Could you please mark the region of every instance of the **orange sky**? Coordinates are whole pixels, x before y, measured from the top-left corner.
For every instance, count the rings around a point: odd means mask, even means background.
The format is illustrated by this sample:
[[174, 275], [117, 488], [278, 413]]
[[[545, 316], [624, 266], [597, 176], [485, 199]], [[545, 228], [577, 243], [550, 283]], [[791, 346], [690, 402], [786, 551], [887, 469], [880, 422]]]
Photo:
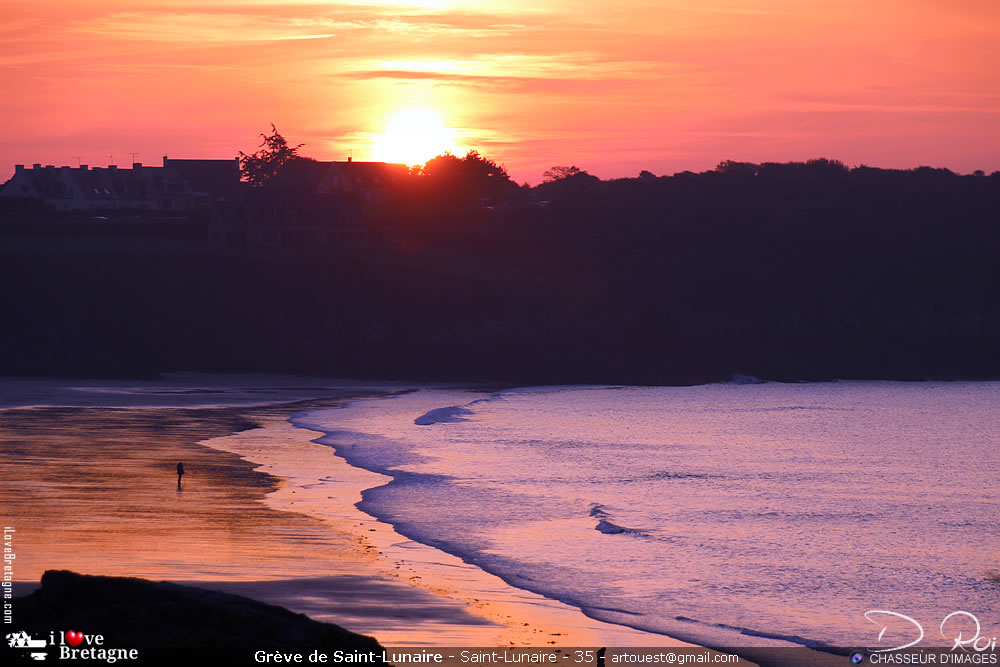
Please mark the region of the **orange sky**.
[[12, 173], [14, 163], [74, 164], [130, 164], [132, 151], [147, 165], [171, 157], [230, 157], [257, 149], [258, 135], [273, 121], [289, 141], [306, 143], [303, 153], [319, 159], [371, 159], [376, 139], [395, 112], [414, 107], [436, 110], [460, 143], [505, 163], [516, 180], [537, 183], [543, 170], [555, 164], [574, 164], [603, 177], [709, 169], [722, 160], [779, 161], [826, 157], [884, 167], [943, 166], [960, 172], [1000, 170], [1000, 0], [424, 0], [331, 2], [256, 0], [0, 0], [0, 114], [5, 130], [0, 141], [0, 183]]

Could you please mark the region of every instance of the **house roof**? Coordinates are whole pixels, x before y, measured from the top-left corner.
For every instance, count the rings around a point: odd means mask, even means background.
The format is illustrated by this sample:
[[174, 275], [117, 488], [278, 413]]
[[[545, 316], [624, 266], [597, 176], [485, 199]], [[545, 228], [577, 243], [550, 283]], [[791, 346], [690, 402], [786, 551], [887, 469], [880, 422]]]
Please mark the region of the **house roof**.
[[189, 183], [193, 191], [201, 193], [209, 193], [221, 195], [230, 194], [239, 187], [240, 179], [240, 171], [237, 159], [223, 160], [183, 159], [175, 159], [164, 157], [164, 167], [174, 169], [185, 180]]
[[28, 169], [18, 165], [14, 175], [3, 189], [5, 196], [19, 195], [40, 197], [49, 200], [71, 199], [102, 200], [123, 200], [152, 199], [171, 194], [230, 196], [241, 186], [239, 166], [236, 160], [174, 160], [164, 157], [164, 167], [135, 164], [132, 169], [119, 169], [115, 167], [62, 167], [35, 165]]
[[331, 163], [318, 161], [307, 158], [295, 158], [285, 163], [265, 184], [268, 189], [278, 189], [302, 192], [314, 190], [316, 186], [324, 177]]
[[81, 193], [86, 200], [117, 200], [123, 198], [142, 198], [154, 194], [148, 186], [146, 181], [131, 170], [105, 169], [97, 169], [90, 170], [70, 169], [68, 175], [72, 182]]
[[146, 200], [157, 198], [160, 194], [178, 194], [190, 192], [190, 188], [183, 177], [173, 168], [149, 167], [137, 167], [132, 169], [72, 167], [45, 167], [37, 166], [31, 169], [18, 168], [14, 176], [8, 183], [10, 191], [5, 194], [18, 194], [13, 191], [27, 184], [35, 191], [30, 196], [37, 196], [47, 200], [76, 199], [95, 201]]
[[33, 191], [32, 195], [48, 199], [72, 198], [73, 194], [72, 189], [62, 180], [60, 171], [53, 167], [46, 167], [19, 172], [7, 183], [11, 185], [8, 194], [20, 194], [13, 191], [18, 184], [14, 181], [19, 181], [21, 185], [28, 184]]
[[409, 168], [403, 164], [379, 162], [330, 161], [318, 161], [306, 158], [296, 158], [285, 164], [267, 183], [268, 188], [284, 189], [298, 191], [315, 191], [324, 181], [328, 184], [332, 175], [338, 175], [353, 184], [374, 187], [387, 185], [408, 174]]
[[396, 163], [376, 162], [337, 161], [330, 163], [348, 177], [355, 180], [360, 178], [362, 183], [368, 185], [383, 184], [407, 175], [409, 171], [408, 165]]

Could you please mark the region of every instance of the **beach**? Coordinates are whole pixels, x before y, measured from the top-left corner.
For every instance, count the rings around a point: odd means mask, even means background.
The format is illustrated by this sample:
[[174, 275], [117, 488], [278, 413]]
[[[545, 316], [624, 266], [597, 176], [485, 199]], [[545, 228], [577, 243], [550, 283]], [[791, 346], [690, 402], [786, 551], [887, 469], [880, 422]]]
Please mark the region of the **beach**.
[[[961, 608], [992, 638], [996, 591], [995, 491], [986, 468], [969, 470], [965, 463], [994, 457], [997, 383], [904, 383], [878, 382], [717, 384], [688, 387], [563, 386], [498, 389], [423, 383], [369, 383], [288, 377], [178, 375], [155, 381], [0, 381], [0, 449], [6, 480], [0, 492], [4, 531], [14, 550], [14, 596], [34, 591], [43, 572], [54, 570], [171, 582], [256, 599], [375, 639], [387, 649], [608, 647], [608, 656], [638, 647], [712, 647], [761, 664], [841, 664], [854, 649], [881, 641], [867, 610], [895, 610], [928, 625]], [[185, 474], [177, 489], [176, 463], [184, 462]]]
[[[2, 495], [5, 525], [13, 526], [17, 553], [15, 596], [31, 592], [46, 569], [66, 569], [84, 573], [171, 581], [248, 596], [374, 637], [387, 646], [685, 646], [671, 638], [589, 619], [574, 607], [507, 585], [496, 577], [443, 552], [409, 540], [354, 507], [364, 489], [384, 483], [383, 476], [350, 466], [329, 447], [311, 442], [323, 434], [290, 425], [288, 414], [305, 409], [330, 408], [349, 398], [371, 396], [373, 392], [316, 388], [318, 398], [250, 405], [205, 405], [218, 387], [197, 393], [170, 387], [161, 392], [144, 384], [143, 392], [115, 389], [66, 402], [84, 405], [51, 405], [62, 400], [46, 394], [5, 409], [0, 435], [0, 452], [9, 472]], [[183, 460], [186, 472], [178, 491], [175, 465]], [[1, 393], [8, 398], [18, 392], [7, 384]]]

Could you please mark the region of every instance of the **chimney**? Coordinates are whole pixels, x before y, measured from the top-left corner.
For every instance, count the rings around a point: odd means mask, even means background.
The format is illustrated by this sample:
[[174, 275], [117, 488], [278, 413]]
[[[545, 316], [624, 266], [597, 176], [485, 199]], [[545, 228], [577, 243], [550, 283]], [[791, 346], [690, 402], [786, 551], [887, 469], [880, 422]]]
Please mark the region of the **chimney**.
[[168, 164], [169, 160], [168, 156], [164, 155], [163, 158], [163, 167], [167, 167], [169, 166]]
[[348, 156], [347, 161], [348, 163], [352, 162], [352, 156]]
[[135, 161], [132, 165], [132, 169], [135, 170], [139, 170], [143, 167], [142, 163], [136, 162]]
[[32, 168], [32, 169], [36, 170], [41, 169], [41, 166], [43, 166], [39, 163], [33, 163]]
[[16, 164], [15, 167], [15, 173], [22, 173], [24, 170], [24, 165], [22, 164]]
[[111, 170], [115, 170], [117, 169], [117, 165], [108, 165], [108, 169]]
[[78, 166], [81, 171], [87, 171], [88, 169], [88, 165], [84, 164], [82, 164]]

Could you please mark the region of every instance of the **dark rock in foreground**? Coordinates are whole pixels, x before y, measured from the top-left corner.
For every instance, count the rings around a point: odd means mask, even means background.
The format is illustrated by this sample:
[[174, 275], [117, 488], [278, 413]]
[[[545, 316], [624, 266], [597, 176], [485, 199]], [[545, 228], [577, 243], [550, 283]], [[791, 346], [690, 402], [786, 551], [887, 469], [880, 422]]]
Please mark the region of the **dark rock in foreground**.
[[50, 631], [71, 629], [86, 634], [103, 634], [109, 645], [120, 647], [223, 648], [245, 649], [304, 648], [341, 649], [347, 651], [383, 651], [373, 638], [353, 633], [333, 624], [322, 623], [283, 608], [235, 595], [165, 582], [153, 582], [142, 579], [83, 575], [68, 571], [49, 570], [42, 576], [40, 589], [14, 602], [18, 628], [47, 637]]

